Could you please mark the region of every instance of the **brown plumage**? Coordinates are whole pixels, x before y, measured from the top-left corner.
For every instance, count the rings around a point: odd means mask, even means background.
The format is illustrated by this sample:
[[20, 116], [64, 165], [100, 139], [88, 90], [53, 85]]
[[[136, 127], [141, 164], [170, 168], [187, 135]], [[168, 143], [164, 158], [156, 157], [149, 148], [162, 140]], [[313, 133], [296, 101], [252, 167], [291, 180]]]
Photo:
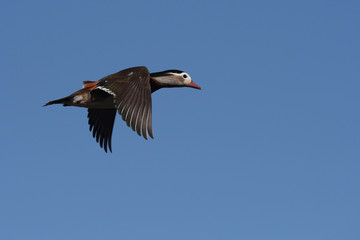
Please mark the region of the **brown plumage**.
[[95, 139], [105, 151], [109, 150], [112, 151], [111, 144], [111, 139], [114, 122], [117, 111], [128, 126], [138, 133], [138, 135], [148, 139], [148, 135], [153, 139], [152, 124], [152, 114], [151, 93], [161, 88], [168, 87], [190, 87], [200, 89], [200, 87], [193, 82], [188, 74], [182, 71], [176, 70], [169, 70], [150, 74], [146, 67], [132, 67], [107, 76], [97, 81], [84, 81], [83, 89], [76, 92], [67, 97], [48, 102], [45, 106], [55, 104], [62, 104], [65, 106], [75, 106], [88, 108], [88, 123]]

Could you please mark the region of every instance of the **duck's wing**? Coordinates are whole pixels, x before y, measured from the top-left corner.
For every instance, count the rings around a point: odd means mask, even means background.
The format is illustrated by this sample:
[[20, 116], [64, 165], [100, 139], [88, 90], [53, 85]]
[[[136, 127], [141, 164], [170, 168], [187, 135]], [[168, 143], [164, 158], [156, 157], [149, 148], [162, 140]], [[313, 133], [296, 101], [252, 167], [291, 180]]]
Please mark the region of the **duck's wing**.
[[116, 113], [116, 109], [99, 109], [89, 108], [88, 111], [88, 122], [90, 126], [90, 131], [92, 131], [93, 135], [97, 142], [99, 142], [100, 146], [104, 148], [105, 152], [107, 152], [107, 147], [112, 153], [111, 142], [112, 134], [115, 117]]
[[152, 125], [152, 107], [151, 98], [150, 73], [146, 67], [136, 67], [132, 68], [126, 69], [103, 78], [98, 83], [98, 85], [95, 90], [99, 89], [113, 95], [116, 109], [128, 126], [138, 133], [139, 136], [143, 136], [146, 140], [148, 133], [151, 138], [153, 138]]

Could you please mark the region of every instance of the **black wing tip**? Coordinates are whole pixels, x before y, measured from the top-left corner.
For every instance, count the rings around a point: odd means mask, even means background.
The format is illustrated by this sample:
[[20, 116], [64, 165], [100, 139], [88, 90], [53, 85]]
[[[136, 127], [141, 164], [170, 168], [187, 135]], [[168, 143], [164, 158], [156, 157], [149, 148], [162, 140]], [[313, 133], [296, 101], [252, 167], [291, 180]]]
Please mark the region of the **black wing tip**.
[[103, 148], [106, 153], [108, 153], [108, 149], [112, 154], [111, 140], [113, 127], [116, 114], [116, 109], [93, 109], [89, 108], [88, 111], [88, 119], [89, 129], [93, 136], [93, 137], [100, 146], [100, 148]]
[[105, 145], [104, 148], [103, 148], [106, 153], [108, 153], [107, 148]]
[[[100, 148], [104, 149], [105, 152], [108, 153], [108, 149], [111, 154], [112, 152], [112, 150], [111, 143], [107, 141], [111, 139], [109, 138], [110, 139], [105, 139], [105, 137], [101, 136], [98, 138], [96, 136], [92, 137], [95, 138], [96, 142], [100, 145]], [[94, 131], [93, 134], [95, 133]]]

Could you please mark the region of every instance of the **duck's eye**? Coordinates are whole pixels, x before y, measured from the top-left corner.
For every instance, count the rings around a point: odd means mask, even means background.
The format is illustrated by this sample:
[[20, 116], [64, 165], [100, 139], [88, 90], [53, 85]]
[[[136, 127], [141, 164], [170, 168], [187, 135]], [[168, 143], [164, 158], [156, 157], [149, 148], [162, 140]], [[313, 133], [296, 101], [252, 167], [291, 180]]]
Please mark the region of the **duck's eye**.
[[187, 78], [187, 75], [185, 74], [184, 73], [183, 78]]

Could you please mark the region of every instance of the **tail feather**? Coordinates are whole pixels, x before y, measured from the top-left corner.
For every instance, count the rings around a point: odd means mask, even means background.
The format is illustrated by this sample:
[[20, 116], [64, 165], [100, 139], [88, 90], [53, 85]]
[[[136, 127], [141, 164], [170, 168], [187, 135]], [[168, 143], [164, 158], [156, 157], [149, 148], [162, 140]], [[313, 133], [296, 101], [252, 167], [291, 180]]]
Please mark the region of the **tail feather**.
[[63, 104], [63, 106], [68, 106], [70, 101], [70, 97], [67, 97], [59, 99], [51, 101], [50, 101], [44, 105], [42, 106], [44, 107], [49, 105], [58, 104]]

